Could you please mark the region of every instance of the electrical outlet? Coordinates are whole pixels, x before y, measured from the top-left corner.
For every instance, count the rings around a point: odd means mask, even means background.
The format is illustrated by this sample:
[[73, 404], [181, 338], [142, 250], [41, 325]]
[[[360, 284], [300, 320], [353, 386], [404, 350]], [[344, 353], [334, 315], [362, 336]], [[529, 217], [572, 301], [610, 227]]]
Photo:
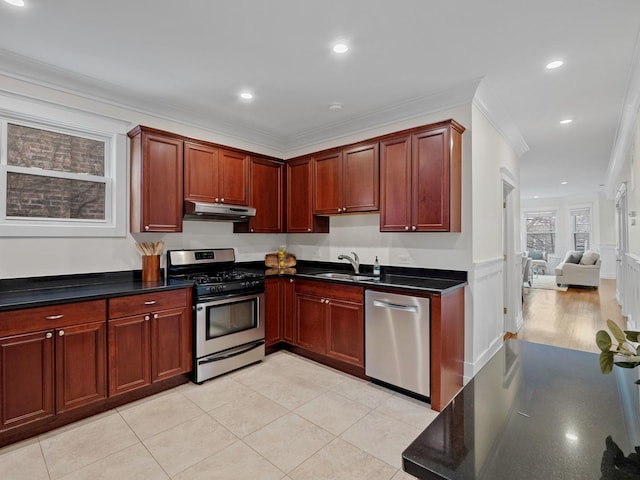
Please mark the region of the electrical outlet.
[[398, 263], [401, 264], [408, 264], [410, 263], [410, 259], [409, 255], [398, 255]]

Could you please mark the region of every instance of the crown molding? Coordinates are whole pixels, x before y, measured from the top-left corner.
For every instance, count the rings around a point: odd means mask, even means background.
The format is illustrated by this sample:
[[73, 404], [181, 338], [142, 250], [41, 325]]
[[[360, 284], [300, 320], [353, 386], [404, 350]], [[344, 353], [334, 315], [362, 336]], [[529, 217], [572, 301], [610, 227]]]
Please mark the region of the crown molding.
[[473, 104], [478, 108], [494, 127], [503, 137], [515, 152], [519, 158], [530, 150], [520, 131], [511, 118], [503, 104], [493, 92], [485, 77], [480, 83], [473, 99]]

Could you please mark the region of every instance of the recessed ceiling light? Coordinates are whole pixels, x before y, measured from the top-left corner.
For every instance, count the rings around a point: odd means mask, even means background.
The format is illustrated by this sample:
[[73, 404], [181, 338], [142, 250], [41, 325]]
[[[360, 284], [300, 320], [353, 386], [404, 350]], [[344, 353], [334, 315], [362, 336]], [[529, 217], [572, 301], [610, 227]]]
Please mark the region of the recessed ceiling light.
[[22, 7], [25, 5], [23, 0], [3, 0], [7, 3], [14, 6]]
[[569, 124], [573, 122], [573, 120], [571, 119], [564, 119], [563, 121], [562, 119], [559, 123], [563, 125]]
[[562, 180], [561, 185], [566, 185], [569, 183], [567, 181], [563, 181]]
[[253, 94], [245, 91], [240, 93], [240, 97], [245, 100], [249, 100], [253, 98]]
[[334, 52], [340, 54], [346, 53], [349, 49], [348, 45], [344, 43], [338, 43], [332, 46], [333, 53]]
[[540, 197], [537, 195], [536, 195], [532, 198], [537, 199]]
[[546, 68], [552, 70], [550, 69], [555, 69], [563, 65], [564, 62], [560, 60], [556, 60], [551, 62], [546, 65]]
[[329, 105], [329, 110], [334, 111], [338, 111], [342, 110], [343, 106], [341, 103], [336, 102]]

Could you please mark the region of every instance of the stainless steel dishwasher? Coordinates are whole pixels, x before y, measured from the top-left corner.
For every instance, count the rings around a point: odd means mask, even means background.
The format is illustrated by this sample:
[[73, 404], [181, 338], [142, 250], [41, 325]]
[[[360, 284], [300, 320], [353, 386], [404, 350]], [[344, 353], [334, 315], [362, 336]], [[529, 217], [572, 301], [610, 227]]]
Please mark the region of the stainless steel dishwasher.
[[365, 373], [371, 378], [423, 396], [430, 397], [430, 300], [426, 298], [367, 290], [365, 294]]

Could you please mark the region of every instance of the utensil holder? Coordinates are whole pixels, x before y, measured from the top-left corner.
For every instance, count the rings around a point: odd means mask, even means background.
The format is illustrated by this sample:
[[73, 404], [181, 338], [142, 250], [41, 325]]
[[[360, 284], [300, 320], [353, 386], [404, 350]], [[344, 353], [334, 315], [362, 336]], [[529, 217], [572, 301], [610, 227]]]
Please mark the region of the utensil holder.
[[142, 258], [142, 282], [158, 282], [160, 279], [160, 255], [143, 255]]

